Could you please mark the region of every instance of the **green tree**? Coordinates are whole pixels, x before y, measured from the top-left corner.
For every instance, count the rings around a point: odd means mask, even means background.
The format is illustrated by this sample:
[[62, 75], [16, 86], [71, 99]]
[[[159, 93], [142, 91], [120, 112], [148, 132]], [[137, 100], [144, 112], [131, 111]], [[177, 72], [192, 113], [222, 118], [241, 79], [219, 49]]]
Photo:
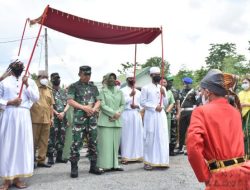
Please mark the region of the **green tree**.
[[193, 79], [194, 79], [194, 76], [193, 71], [189, 70], [184, 66], [182, 66], [182, 67], [174, 77], [174, 82], [173, 80], [174, 87], [178, 89], [182, 89], [183, 88], [183, 84], [182, 79], [185, 77], [189, 77]]
[[[142, 68], [151, 67], [155, 66], [161, 68], [162, 66], [162, 58], [160, 57], [152, 57], [148, 59], [147, 59], [146, 63], [141, 65]], [[170, 65], [166, 60], [163, 61], [164, 65], [164, 72], [165, 76], [169, 74], [170, 74], [170, 73], [169, 69]]]
[[224, 67], [224, 59], [229, 56], [235, 56], [236, 54], [236, 45], [231, 43], [226, 43], [224, 44], [211, 44], [211, 48], [209, 50], [209, 55], [206, 59], [206, 64], [208, 69], [218, 69], [222, 70]]
[[236, 45], [232, 43], [225, 43], [223, 44], [211, 44], [211, 48], [209, 50], [209, 55], [206, 59], [206, 65], [208, 70], [213, 69], [219, 69], [224, 72], [227, 72], [240, 75], [248, 72], [249, 70], [249, 63], [246, 63], [246, 59], [244, 55], [237, 54], [236, 49]]
[[[123, 68], [117, 70], [119, 73], [121, 75], [126, 73], [126, 71], [134, 68], [134, 63], [131, 63], [127, 62], [125, 63], [121, 63], [121, 67]], [[141, 66], [139, 63], [136, 63], [136, 69]]]
[[195, 86], [199, 85], [200, 82], [204, 77], [207, 73], [208, 71], [203, 65], [200, 69], [196, 70], [193, 72], [194, 78], [194, 84]]

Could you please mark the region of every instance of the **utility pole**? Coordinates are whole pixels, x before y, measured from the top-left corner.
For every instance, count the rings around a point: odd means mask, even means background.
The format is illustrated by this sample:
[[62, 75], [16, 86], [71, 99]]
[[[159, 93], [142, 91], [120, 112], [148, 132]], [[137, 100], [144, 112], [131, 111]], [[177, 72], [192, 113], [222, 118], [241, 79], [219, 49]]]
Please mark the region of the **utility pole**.
[[48, 75], [48, 49], [47, 34], [47, 28], [45, 28], [45, 70]]

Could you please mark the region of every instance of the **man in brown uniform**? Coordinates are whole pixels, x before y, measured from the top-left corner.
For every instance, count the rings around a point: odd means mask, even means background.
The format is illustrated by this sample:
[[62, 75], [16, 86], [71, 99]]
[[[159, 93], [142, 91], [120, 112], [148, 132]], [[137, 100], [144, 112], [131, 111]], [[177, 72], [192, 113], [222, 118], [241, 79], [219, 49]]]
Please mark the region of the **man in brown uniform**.
[[34, 149], [36, 154], [36, 149], [38, 149], [38, 155], [35, 154], [35, 162], [37, 162], [37, 167], [51, 167], [51, 165], [45, 163], [46, 155], [47, 151], [50, 128], [50, 127], [53, 121], [53, 106], [54, 102], [53, 95], [51, 90], [48, 86], [48, 74], [44, 71], [39, 71], [38, 76], [38, 78], [36, 82], [38, 86], [40, 96], [39, 101], [34, 104], [33, 105], [31, 109], [32, 126], [33, 130], [34, 144]]

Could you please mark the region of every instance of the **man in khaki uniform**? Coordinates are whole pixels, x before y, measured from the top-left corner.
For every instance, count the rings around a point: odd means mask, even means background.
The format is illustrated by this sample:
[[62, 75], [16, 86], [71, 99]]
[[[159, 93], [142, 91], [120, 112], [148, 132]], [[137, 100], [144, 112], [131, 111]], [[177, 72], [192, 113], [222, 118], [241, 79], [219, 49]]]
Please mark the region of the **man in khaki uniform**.
[[38, 76], [38, 78], [36, 82], [38, 86], [40, 96], [39, 101], [34, 104], [33, 105], [31, 109], [32, 126], [33, 130], [34, 144], [34, 149], [36, 154], [36, 149], [38, 149], [38, 155], [35, 154], [35, 160], [37, 163], [37, 167], [51, 167], [51, 165], [45, 163], [46, 156], [47, 152], [50, 127], [53, 121], [53, 106], [54, 102], [53, 95], [51, 90], [48, 86], [48, 74], [44, 71], [39, 71]]

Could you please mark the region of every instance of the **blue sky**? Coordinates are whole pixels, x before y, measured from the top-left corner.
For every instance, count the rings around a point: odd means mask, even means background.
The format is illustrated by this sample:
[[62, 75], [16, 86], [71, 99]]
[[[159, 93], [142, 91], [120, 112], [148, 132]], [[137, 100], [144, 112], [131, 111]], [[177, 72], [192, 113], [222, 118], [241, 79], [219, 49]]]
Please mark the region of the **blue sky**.
[[[130, 26], [153, 27], [163, 27], [164, 49], [164, 59], [169, 61], [171, 65], [170, 72], [175, 74], [183, 65], [190, 69], [197, 69], [205, 64], [205, 57], [208, 56], [208, 50], [211, 43], [223, 43], [228, 42], [237, 44], [238, 52], [249, 57], [249, 51], [247, 51], [250, 31], [250, 1], [244, 0], [140, 0], [69, 0], [21, 0], [0, 0], [0, 22], [1, 26], [0, 39], [0, 72], [3, 73], [13, 56], [17, 55], [19, 42], [5, 43], [9, 41], [20, 39], [26, 18], [36, 18], [41, 15], [44, 9], [48, 4], [52, 7], [81, 17], [107, 23]], [[77, 72], [81, 65], [91, 65], [93, 70], [92, 80], [96, 81], [100, 81], [107, 72], [117, 72], [121, 63], [134, 62], [134, 45], [110, 45], [102, 44], [80, 40], [58, 32], [48, 29], [49, 39], [49, 73], [58, 72], [61, 76], [63, 83], [68, 84], [78, 80]], [[151, 57], [156, 56], [161, 56], [161, 50], [160, 37], [148, 45], [138, 45], [137, 56], [137, 61], [142, 64]], [[44, 68], [44, 44], [42, 38], [40, 39], [30, 69], [32, 73]], [[34, 43], [34, 39], [24, 41], [21, 57], [27, 64]], [[35, 37], [40, 26], [27, 27], [25, 38]]]

